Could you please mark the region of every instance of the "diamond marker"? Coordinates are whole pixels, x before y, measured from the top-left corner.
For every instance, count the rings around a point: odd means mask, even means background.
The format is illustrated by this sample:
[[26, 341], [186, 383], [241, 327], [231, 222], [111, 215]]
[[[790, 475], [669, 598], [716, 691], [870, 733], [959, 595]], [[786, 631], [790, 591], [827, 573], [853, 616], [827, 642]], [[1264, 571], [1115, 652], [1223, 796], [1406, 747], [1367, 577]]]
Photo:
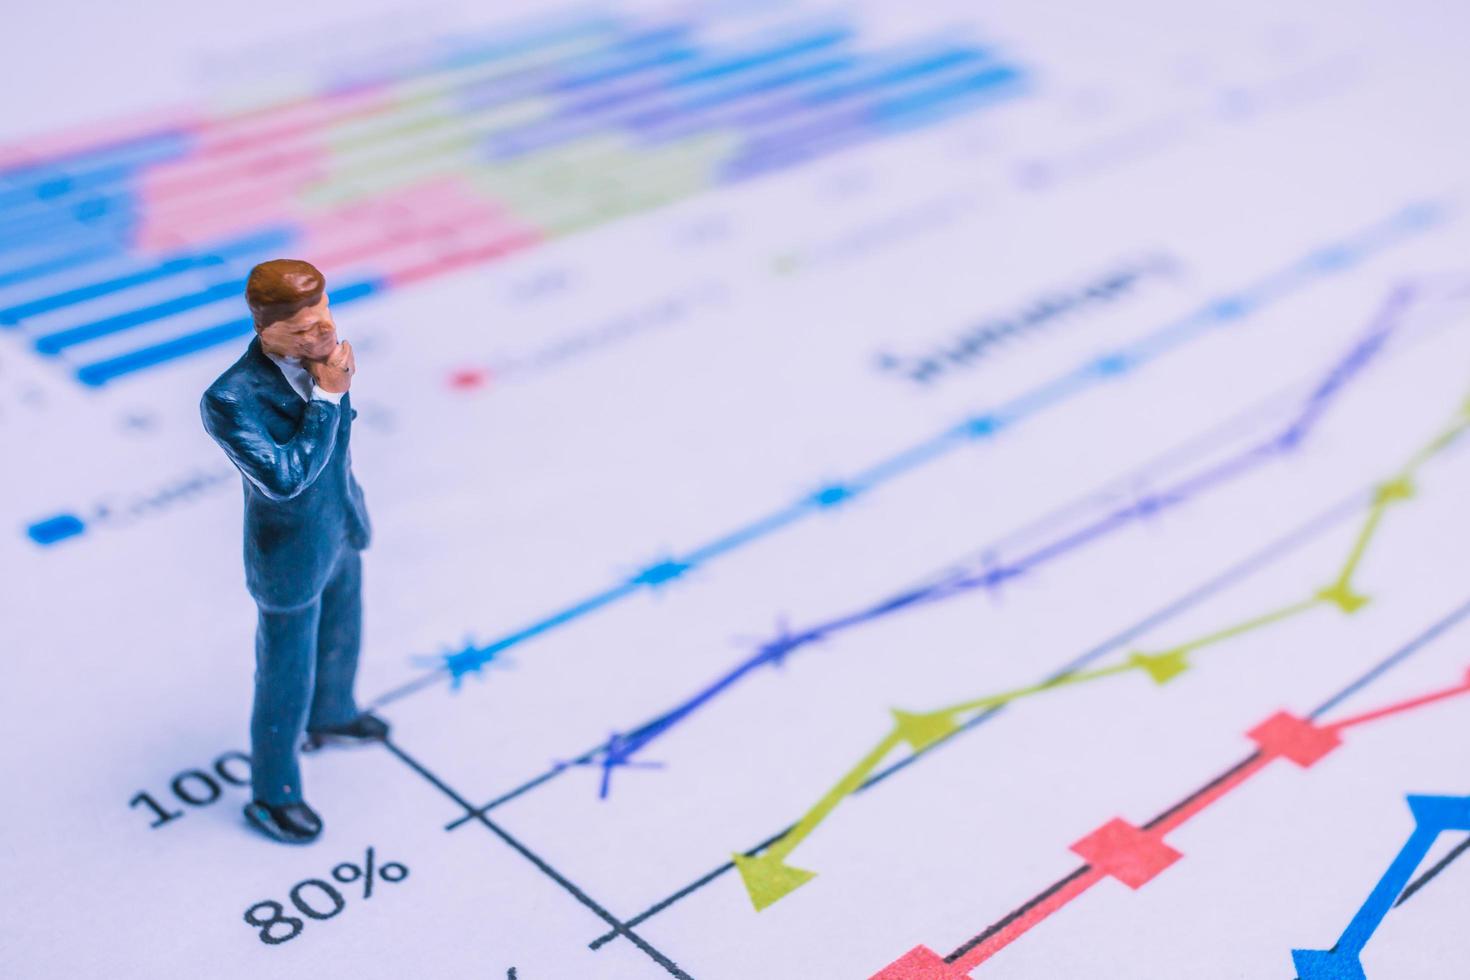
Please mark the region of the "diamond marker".
[[633, 584], [650, 586], [655, 587], [676, 579], [692, 568], [692, 564], [670, 558], [655, 563], [642, 570], [630, 580]]
[[1283, 711], [1275, 714], [1249, 731], [1247, 735], [1260, 746], [1261, 751], [1268, 756], [1286, 758], [1303, 768], [1310, 767], [1342, 743], [1336, 731], [1316, 726], [1309, 720], [1303, 719]]
[[1154, 834], [1138, 828], [1119, 818], [1114, 818], [1097, 830], [1072, 845], [1070, 849], [1096, 868], [1136, 890], [1181, 858], [1182, 854], [1166, 844]]

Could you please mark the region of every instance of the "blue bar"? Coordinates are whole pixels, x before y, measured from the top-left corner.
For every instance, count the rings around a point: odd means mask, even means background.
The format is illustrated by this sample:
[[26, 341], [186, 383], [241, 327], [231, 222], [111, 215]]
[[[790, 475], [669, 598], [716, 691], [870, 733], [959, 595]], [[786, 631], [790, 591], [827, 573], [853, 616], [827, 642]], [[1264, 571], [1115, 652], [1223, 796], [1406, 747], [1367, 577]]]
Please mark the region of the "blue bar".
[[967, 99], [1011, 83], [1022, 77], [1020, 71], [1007, 67], [995, 67], [970, 76], [936, 85], [920, 91], [838, 111], [806, 124], [756, 140], [724, 168], [720, 176], [727, 180], [738, 180], [788, 166], [832, 150], [838, 146], [880, 135], [883, 131], [901, 126], [923, 124], [946, 112], [957, 111], [965, 107]]
[[687, 26], [679, 25], [632, 36], [615, 44], [609, 51], [592, 53], [576, 60], [590, 62], [594, 67], [576, 71], [562, 70], [551, 86], [552, 91], [568, 91], [612, 80], [643, 69], [671, 63], [680, 59], [694, 56], [696, 50], [682, 43], [691, 32]]
[[138, 225], [139, 217], [135, 204], [130, 200], [122, 207], [89, 215], [85, 217], [57, 211], [40, 222], [14, 222], [15, 231], [0, 232], [0, 252], [31, 247], [60, 239], [69, 239], [79, 234], [92, 234], [99, 233], [122, 239]]
[[687, 100], [676, 105], [645, 111], [626, 122], [637, 129], [647, 129], [667, 125], [670, 121], [688, 118], [713, 107], [726, 106], [730, 103], [798, 83], [848, 70], [858, 63], [855, 57], [845, 56], [798, 67], [782, 73], [773, 74]]
[[949, 103], [1019, 81], [1023, 76], [1018, 69], [1008, 66], [1000, 66], [918, 92], [882, 101], [870, 109], [870, 116], [873, 120], [886, 123], [898, 118], [926, 112], [944, 104]]
[[[481, 109], [531, 95], [561, 91], [601, 82], [688, 60], [696, 56], [695, 48], [677, 47], [649, 52], [647, 44], [622, 52], [623, 43], [611, 49], [584, 54], [539, 68], [528, 69], [503, 78], [493, 78], [467, 84], [462, 93], [460, 104], [471, 109]], [[570, 67], [585, 64], [600, 64], [601, 68], [578, 75]]]
[[[126, 252], [124, 246], [117, 242], [104, 242], [47, 259], [43, 261], [11, 270], [0, 274], [0, 287], [8, 287], [32, 279], [47, 276]], [[6, 325], [1, 320], [0, 326]]]
[[84, 343], [234, 296], [242, 296], [246, 283], [245, 278], [219, 283], [201, 290], [120, 314], [41, 336], [35, 340], [35, 347], [41, 354], [56, 355], [69, 347]]
[[803, 101], [810, 105], [818, 105], [847, 98], [887, 86], [908, 81], [933, 73], [968, 63], [986, 60], [988, 55], [981, 49], [955, 49], [940, 52], [879, 69], [867, 76], [811, 93]]
[[844, 42], [851, 37], [851, 31], [844, 28], [800, 37], [763, 50], [734, 57], [711, 54], [702, 56], [703, 65], [675, 75], [669, 79], [626, 90], [607, 93], [569, 105], [562, 110], [562, 116], [577, 116], [594, 114], [626, 102], [635, 101], [656, 92], [699, 84], [786, 58], [808, 53]]
[[73, 514], [63, 513], [45, 519], [29, 525], [26, 530], [27, 535], [37, 544], [43, 546], [50, 546], [69, 538], [83, 534], [86, 526], [82, 520]]
[[[0, 207], [36, 199], [51, 199], [71, 191], [78, 182], [83, 186], [95, 186], [95, 174], [119, 167], [129, 169], [185, 155], [192, 147], [196, 139], [190, 131], [181, 128], [148, 133], [62, 154], [40, 163], [23, 164], [3, 172], [0, 176], [20, 186], [0, 196]], [[93, 169], [80, 169], [83, 164], [91, 164]]]
[[0, 223], [0, 238], [23, 238], [30, 232], [40, 232], [61, 225], [68, 225], [74, 222], [89, 222], [128, 211], [136, 198], [130, 189], [111, 194], [96, 194], [72, 203], [45, 203], [34, 206], [22, 212], [15, 212], [5, 215]]
[[[83, 366], [76, 371], [77, 379], [88, 386], [99, 387], [121, 376], [168, 362], [253, 333], [253, 318], [246, 317], [227, 322], [109, 359]], [[331, 304], [339, 306], [382, 290], [383, 284], [375, 280], [366, 280], [330, 291]]]
[[852, 38], [853, 32], [848, 28], [838, 28], [801, 38], [770, 48], [718, 61], [711, 65], [676, 77], [671, 84], [678, 86], [697, 83], [762, 66], [780, 60], [839, 44]]
[[254, 235], [228, 241], [208, 251], [179, 253], [131, 273], [77, 287], [9, 307], [0, 310], [0, 323], [13, 325], [21, 320], [194, 269], [223, 264], [227, 260], [241, 254], [283, 247], [296, 238], [296, 233], [289, 229], [281, 228]]

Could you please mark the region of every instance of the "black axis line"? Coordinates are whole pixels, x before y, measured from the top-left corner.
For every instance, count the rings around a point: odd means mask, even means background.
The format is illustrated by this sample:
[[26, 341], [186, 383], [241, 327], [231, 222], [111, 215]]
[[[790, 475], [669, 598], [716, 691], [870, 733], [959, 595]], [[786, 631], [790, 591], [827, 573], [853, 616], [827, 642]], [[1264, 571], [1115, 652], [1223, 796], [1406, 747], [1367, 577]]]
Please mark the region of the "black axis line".
[[[1354, 693], [1363, 687], [1365, 681], [1376, 680], [1388, 668], [1402, 661], [1407, 653], [1415, 652], [1470, 616], [1470, 598], [1384, 658], [1330, 698], [1307, 716], [1314, 719], [1327, 707], [1336, 704], [1345, 693]], [[1077, 877], [1091, 869], [1090, 864], [1085, 863], [1046, 888], [963, 944], [945, 958], [946, 963], [954, 961]], [[1144, 829], [1152, 828], [1258, 759], [1261, 754], [1259, 749], [1218, 774], [1143, 824]], [[1451, 862], [1458, 852], [1470, 847], [1470, 839], [1460, 845], [1420, 879], [1406, 888], [1399, 900], [1401, 902]]]
[[1401, 905], [1446, 869], [1457, 859], [1470, 849], [1470, 836], [1457, 845], [1442, 858], [1407, 886], [1394, 904], [1395, 908]]
[[695, 980], [692, 976], [640, 936], [524, 844], [482, 813], [477, 813], [468, 801], [417, 760], [409, 755], [392, 738], [384, 738], [383, 745], [395, 756], [442, 793], [469, 812], [485, 827], [610, 926], [614, 934], [626, 938], [674, 977], [684, 980]]

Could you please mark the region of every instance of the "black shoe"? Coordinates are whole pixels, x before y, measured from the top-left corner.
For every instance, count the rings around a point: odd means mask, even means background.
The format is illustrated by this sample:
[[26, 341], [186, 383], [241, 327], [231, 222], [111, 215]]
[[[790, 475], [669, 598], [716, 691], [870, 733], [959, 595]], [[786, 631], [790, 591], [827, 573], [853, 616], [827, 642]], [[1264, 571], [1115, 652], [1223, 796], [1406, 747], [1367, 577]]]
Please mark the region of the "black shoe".
[[246, 818], [251, 824], [271, 838], [285, 843], [306, 843], [315, 839], [322, 830], [321, 818], [304, 802], [275, 805], [255, 800], [245, 806], [243, 811]]
[[354, 742], [379, 741], [385, 740], [389, 733], [389, 725], [380, 718], [369, 712], [363, 712], [345, 724], [314, 729], [307, 731], [305, 749], [310, 750], [318, 749], [333, 741], [342, 740]]

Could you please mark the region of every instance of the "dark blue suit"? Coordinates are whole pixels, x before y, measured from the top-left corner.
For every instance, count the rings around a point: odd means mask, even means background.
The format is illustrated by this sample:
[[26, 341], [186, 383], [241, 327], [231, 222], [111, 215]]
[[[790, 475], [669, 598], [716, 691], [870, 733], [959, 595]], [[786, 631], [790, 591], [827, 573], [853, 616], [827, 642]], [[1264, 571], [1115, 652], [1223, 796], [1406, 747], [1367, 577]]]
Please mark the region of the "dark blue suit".
[[303, 400], [255, 339], [242, 357], [211, 385], [200, 402], [204, 426], [242, 473], [244, 492], [244, 554], [247, 585], [259, 608], [254, 702], [251, 726], [254, 798], [274, 805], [302, 801], [297, 749], [305, 727], [314, 730], [346, 723], [358, 715], [353, 692], [361, 635], [360, 552], [369, 543], [370, 527], [362, 493], [351, 471], [349, 444], [354, 411], [346, 394], [338, 406], [319, 399]]

